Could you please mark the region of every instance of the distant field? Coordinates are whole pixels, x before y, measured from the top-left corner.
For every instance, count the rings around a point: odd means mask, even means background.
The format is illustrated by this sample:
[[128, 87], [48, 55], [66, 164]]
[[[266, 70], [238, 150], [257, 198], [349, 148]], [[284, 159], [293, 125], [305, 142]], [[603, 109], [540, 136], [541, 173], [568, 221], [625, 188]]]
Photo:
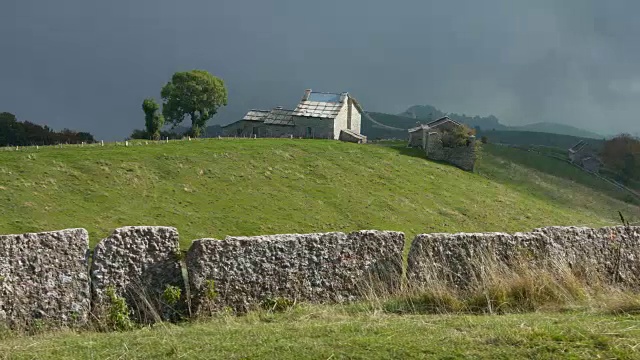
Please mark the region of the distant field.
[[0, 338], [0, 359], [248, 359], [403, 359], [426, 358], [449, 359], [467, 358], [478, 359], [556, 359], [560, 358], [581, 359], [637, 359], [640, 355], [640, 317], [632, 315], [608, 315], [588, 313], [543, 313], [500, 315], [392, 315], [381, 313], [345, 313], [334, 307], [308, 307], [281, 314], [258, 313], [243, 317], [223, 317], [204, 322], [179, 325], [163, 324], [130, 332], [118, 333], [52, 333], [28, 337], [7, 336]]
[[618, 209], [632, 220], [640, 219], [640, 208], [622, 201], [625, 194], [581, 171], [559, 161], [514, 149], [487, 146], [474, 174], [450, 166], [425, 160], [420, 150], [406, 149], [403, 143], [361, 145], [322, 140], [224, 139], [206, 139], [145, 145], [59, 148], [25, 148], [18, 151], [0, 151], [0, 233], [18, 233], [76, 227], [87, 227], [93, 244], [117, 227], [129, 225], [162, 225], [178, 227], [185, 248], [195, 238], [299, 232], [349, 231], [363, 229], [397, 230], [406, 232], [409, 237], [426, 232], [528, 231], [535, 227], [551, 225], [581, 225], [598, 226], [618, 223]]
[[567, 135], [541, 132], [527, 131], [520, 131], [508, 130], [498, 131], [484, 130], [477, 133], [478, 137], [486, 136], [491, 143], [498, 143], [529, 146], [542, 146], [559, 148], [566, 154], [567, 150], [582, 140], [588, 142], [595, 150], [599, 150], [603, 145], [604, 141], [600, 139], [585, 138]]

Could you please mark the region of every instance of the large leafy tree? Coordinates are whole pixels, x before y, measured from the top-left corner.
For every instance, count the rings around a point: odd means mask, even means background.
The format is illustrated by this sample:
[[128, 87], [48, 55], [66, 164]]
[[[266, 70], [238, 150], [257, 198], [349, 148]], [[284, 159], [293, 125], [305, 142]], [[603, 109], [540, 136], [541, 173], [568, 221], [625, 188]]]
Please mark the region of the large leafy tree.
[[156, 140], [160, 139], [160, 131], [163, 126], [165, 121], [163, 115], [158, 112], [159, 106], [155, 100], [151, 98], [148, 98], [143, 101], [142, 108], [145, 114], [145, 126], [148, 136], [152, 137], [155, 141]]
[[163, 115], [168, 122], [172, 123], [174, 127], [180, 124], [188, 114], [191, 120], [191, 135], [195, 137], [200, 136], [202, 130], [206, 125], [207, 121], [213, 117], [217, 112], [220, 106], [227, 106], [227, 91], [223, 80], [218, 78], [203, 70], [193, 70], [185, 72], [178, 72], [173, 75], [171, 81], [166, 84], [162, 89], [161, 94], [163, 101]]

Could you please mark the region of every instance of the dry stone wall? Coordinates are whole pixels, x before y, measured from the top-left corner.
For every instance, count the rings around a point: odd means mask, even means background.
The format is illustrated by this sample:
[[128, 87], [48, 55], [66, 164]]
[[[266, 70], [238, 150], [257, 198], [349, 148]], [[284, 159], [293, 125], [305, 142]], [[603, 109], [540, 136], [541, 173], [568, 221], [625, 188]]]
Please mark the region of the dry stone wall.
[[111, 236], [101, 241], [95, 248], [91, 269], [92, 290], [94, 301], [94, 308], [98, 311], [109, 303], [105, 292], [112, 286], [116, 294], [125, 298], [135, 319], [142, 322], [153, 321], [155, 316], [160, 316], [166, 319], [180, 309], [180, 304], [170, 304], [163, 295], [167, 286], [174, 286], [181, 289], [181, 293], [185, 294], [181, 267], [179, 259], [180, 255], [178, 231], [172, 227], [125, 227], [116, 229]]
[[69, 229], [60, 231], [0, 236], [0, 326], [2, 322], [12, 328], [27, 328], [37, 323], [44, 326], [68, 326], [81, 325], [87, 321], [90, 308], [90, 297], [88, 273], [88, 232], [83, 229]]
[[407, 277], [410, 284], [419, 287], [427, 287], [436, 283], [445, 283], [462, 289], [470, 287], [487, 280], [495, 271], [517, 271], [524, 268], [547, 269], [553, 272], [557, 270], [568, 269], [575, 275], [588, 282], [606, 282], [636, 289], [640, 288], [640, 227], [609, 227], [598, 229], [570, 227], [548, 227], [525, 233], [508, 234], [504, 233], [466, 234], [428, 234], [418, 235], [412, 243], [408, 259]]
[[404, 245], [404, 234], [397, 232], [371, 231], [361, 231], [348, 234], [340, 233], [294, 234], [250, 237], [229, 237], [224, 240], [206, 239], [194, 241], [187, 255], [187, 262], [191, 291], [193, 295], [192, 306], [197, 314], [229, 306], [236, 311], [246, 311], [268, 300], [285, 299], [289, 301], [342, 302], [359, 299], [369, 291], [392, 290], [399, 286], [402, 272], [402, 253]]
[[[228, 237], [224, 240], [205, 239], [194, 241], [186, 256], [186, 269], [181, 266], [177, 229], [169, 227], [127, 227], [118, 229], [96, 246], [90, 271], [88, 267], [88, 234], [83, 228], [44, 233], [0, 236], [0, 324], [16, 328], [26, 328], [39, 322], [55, 326], [82, 325], [88, 321], [90, 310], [101, 310], [110, 304], [104, 293], [111, 287], [128, 301], [134, 320], [148, 322], [160, 318], [174, 320], [187, 301], [170, 304], [163, 294], [168, 285], [181, 289], [182, 300], [186, 300], [187, 288], [191, 291], [192, 310], [199, 315], [229, 307], [241, 313], [268, 302], [273, 305], [280, 300], [337, 303], [358, 300], [372, 293], [393, 292], [400, 287], [403, 260], [404, 234], [397, 232], [371, 231], [276, 235], [249, 237]], [[436, 234], [417, 235], [411, 246], [406, 273], [409, 285], [420, 287], [444, 284], [463, 289], [485, 282], [497, 273], [507, 275], [525, 269], [542, 269], [552, 274], [568, 269], [571, 273], [588, 282], [612, 284], [640, 291], [640, 227], [608, 227], [597, 229], [573, 227], [546, 227], [528, 233]], [[190, 286], [185, 287], [182, 271], [188, 270]]]

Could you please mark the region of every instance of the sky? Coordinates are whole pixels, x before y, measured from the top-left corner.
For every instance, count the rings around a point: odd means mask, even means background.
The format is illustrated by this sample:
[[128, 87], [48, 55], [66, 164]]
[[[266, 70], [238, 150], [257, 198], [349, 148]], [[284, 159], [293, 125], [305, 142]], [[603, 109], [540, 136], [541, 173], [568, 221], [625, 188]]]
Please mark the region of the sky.
[[19, 118], [61, 129], [65, 127], [93, 133], [99, 140], [123, 139], [135, 128], [143, 128], [142, 99], [153, 96], [160, 102], [160, 90], [174, 72], [201, 68], [225, 80], [230, 102], [209, 123], [224, 124], [238, 120], [250, 108], [294, 107], [306, 89], [331, 92], [351, 92], [368, 111], [400, 113], [411, 105], [430, 104], [444, 111], [484, 116], [494, 114], [505, 124], [516, 125], [545, 121], [571, 125], [604, 134], [640, 131], [640, 21], [640, 0], [599, 1], [595, 0], [395, 0], [315, 0], [108, 0], [1, 0], [0, 5], [0, 110], [16, 114]]

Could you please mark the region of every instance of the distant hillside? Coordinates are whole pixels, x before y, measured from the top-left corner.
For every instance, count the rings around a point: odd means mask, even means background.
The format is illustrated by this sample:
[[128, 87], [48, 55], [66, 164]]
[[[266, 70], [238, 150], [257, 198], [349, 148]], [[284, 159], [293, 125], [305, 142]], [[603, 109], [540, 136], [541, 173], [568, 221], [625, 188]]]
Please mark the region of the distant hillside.
[[478, 137], [486, 136], [490, 143], [531, 146], [541, 146], [554, 147], [562, 149], [567, 149], [573, 146], [582, 140], [586, 141], [595, 149], [602, 149], [603, 141], [598, 139], [586, 138], [567, 135], [540, 132], [507, 130], [509, 131], [490, 131], [480, 130], [477, 134]]
[[542, 122], [520, 126], [510, 126], [502, 124], [498, 118], [492, 115], [486, 117], [476, 116], [469, 116], [464, 114], [446, 113], [431, 105], [416, 105], [411, 107], [399, 115], [424, 122], [437, 119], [444, 116], [448, 116], [453, 119], [474, 128], [480, 128], [483, 130], [499, 130], [539, 132], [573, 136], [583, 138], [604, 139], [602, 135], [573, 126], [549, 122]]
[[465, 124], [473, 128], [479, 127], [488, 130], [492, 129], [495, 130], [505, 130], [509, 127], [500, 123], [499, 119], [492, 115], [486, 117], [476, 116], [468, 116], [464, 114], [446, 113], [430, 105], [417, 105], [409, 108], [404, 112], [399, 115], [405, 117], [406, 117], [425, 122], [438, 119], [444, 116], [448, 116], [452, 119]]
[[[380, 139], [406, 139], [408, 135], [407, 130], [395, 130], [380, 126], [372, 122], [364, 116], [362, 118], [362, 125], [361, 132], [371, 140]], [[369, 112], [368, 115], [376, 121], [385, 125], [404, 129], [408, 129], [416, 126], [417, 120], [401, 116], [382, 113]]]
[[522, 131], [528, 131], [548, 133], [566, 135], [584, 138], [600, 139], [604, 139], [604, 136], [582, 129], [573, 126], [547, 122], [540, 122], [532, 124], [520, 126], [512, 126], [507, 130]]

